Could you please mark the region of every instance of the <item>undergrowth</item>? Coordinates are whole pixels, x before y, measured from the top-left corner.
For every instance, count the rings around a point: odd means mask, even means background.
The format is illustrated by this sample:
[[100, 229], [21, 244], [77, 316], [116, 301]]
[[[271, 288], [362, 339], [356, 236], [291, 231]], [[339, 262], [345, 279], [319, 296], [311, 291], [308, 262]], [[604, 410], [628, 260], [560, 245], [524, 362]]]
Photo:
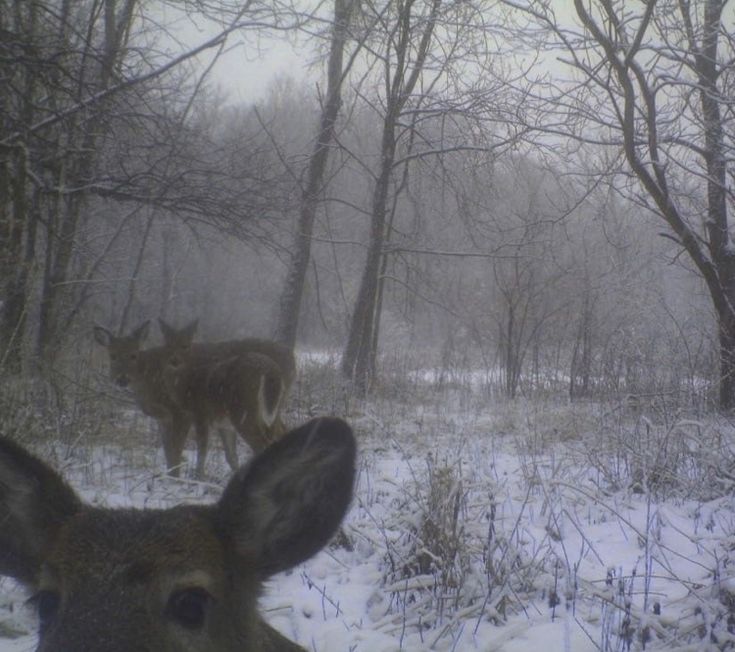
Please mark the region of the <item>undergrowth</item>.
[[[570, 616], [599, 650], [735, 650], [735, 583], [733, 579], [735, 528], [735, 435], [732, 423], [723, 417], [694, 418], [677, 406], [623, 401], [572, 403], [560, 397], [506, 401], [488, 397], [487, 390], [456, 370], [441, 377], [440, 386], [427, 384], [425, 376], [388, 374], [371, 400], [353, 396], [337, 370], [335, 355], [302, 359], [285, 418], [290, 425], [324, 413], [342, 415], [355, 426], [360, 444], [360, 480], [352, 513], [341, 535], [350, 541], [341, 549], [353, 566], [374, 565], [379, 579], [358, 625], [350, 621], [347, 627], [377, 629], [406, 649], [457, 649], [488, 625], [502, 627], [517, 618], [552, 622]], [[123, 504], [162, 504], [186, 499], [197, 500], [217, 492], [216, 486], [160, 478], [161, 464], [153, 423], [137, 414], [101, 377], [78, 376], [50, 382], [4, 380], [0, 394], [0, 427], [5, 435], [36, 445], [43, 444], [88, 486], [117, 485]], [[320, 586], [326, 602], [339, 606], [338, 587]], [[217, 466], [218, 483], [227, 475]], [[214, 465], [224, 464], [214, 450]]]

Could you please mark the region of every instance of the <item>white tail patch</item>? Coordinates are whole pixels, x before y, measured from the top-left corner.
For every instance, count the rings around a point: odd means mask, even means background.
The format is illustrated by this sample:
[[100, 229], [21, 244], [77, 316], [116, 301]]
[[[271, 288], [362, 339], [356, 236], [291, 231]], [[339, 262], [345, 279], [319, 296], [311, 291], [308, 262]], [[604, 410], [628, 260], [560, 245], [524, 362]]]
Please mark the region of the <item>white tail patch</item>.
[[263, 422], [267, 428], [271, 428], [276, 420], [280, 410], [280, 406], [284, 393], [283, 381], [279, 380], [279, 390], [277, 399], [271, 410], [269, 408], [266, 393], [266, 378], [265, 374], [261, 374], [260, 379], [258, 395], [258, 408]]

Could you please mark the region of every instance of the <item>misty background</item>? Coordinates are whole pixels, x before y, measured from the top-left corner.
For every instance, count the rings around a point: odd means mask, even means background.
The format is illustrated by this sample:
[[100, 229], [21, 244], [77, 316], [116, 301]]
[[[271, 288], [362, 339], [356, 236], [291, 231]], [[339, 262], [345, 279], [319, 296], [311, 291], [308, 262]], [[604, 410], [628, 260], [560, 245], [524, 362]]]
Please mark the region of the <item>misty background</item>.
[[[602, 9], [591, 10], [592, 25], [618, 25], [610, 46], [565, 3], [337, 1], [325, 4], [265, 2], [75, 2], [49, 0], [28, 4], [2, 0], [3, 29], [2, 178], [0, 185], [0, 367], [4, 378], [43, 378], [63, 394], [97, 388], [106, 363], [90, 337], [94, 322], [123, 333], [156, 316], [180, 325], [198, 318], [200, 340], [258, 335], [295, 343], [298, 350], [326, 352], [337, 360], [344, 376], [360, 393], [369, 392], [396, 373], [424, 370], [439, 386], [471, 373], [487, 396], [549, 395], [616, 400], [631, 394], [698, 409], [731, 405], [732, 328], [731, 195], [733, 24], [725, 2], [694, 3], [686, 17], [659, 1], [655, 10], [612, 3], [627, 19], [620, 25]], [[712, 91], [698, 48], [713, 28], [719, 37]], [[703, 111], [700, 91], [720, 110]]]
[[[328, 0], [0, 0], [0, 436], [21, 443], [61, 472], [90, 504], [149, 509], [213, 502], [241, 456], [212, 437], [205, 467], [206, 427], [226, 410], [252, 457], [244, 416], [259, 415], [251, 399], [273, 380], [289, 392], [278, 418], [289, 428], [326, 413], [346, 419], [358, 439], [358, 471], [352, 507], [328, 553], [269, 580], [260, 602], [264, 617], [285, 636], [315, 650], [679, 650], [732, 648], [735, 620], [733, 541], [735, 537], [735, 247], [733, 241], [735, 110], [735, 17], [732, 0]], [[49, 602], [29, 597], [12, 579], [0, 578], [0, 651], [33, 649]], [[0, 491], [0, 524], [38, 501], [7, 488], [17, 480], [13, 471]], [[197, 342], [260, 336], [274, 339], [255, 356], [241, 342], [199, 348], [199, 358], [187, 338], [195, 319]], [[168, 347], [139, 354], [163, 341], [156, 319], [164, 318], [179, 339]], [[6, 536], [0, 571], [12, 574], [17, 538]], [[164, 601], [173, 585], [168, 572], [145, 593]], [[297, 371], [275, 371], [265, 356], [290, 359], [294, 347]], [[144, 609], [170, 620], [165, 601]]]

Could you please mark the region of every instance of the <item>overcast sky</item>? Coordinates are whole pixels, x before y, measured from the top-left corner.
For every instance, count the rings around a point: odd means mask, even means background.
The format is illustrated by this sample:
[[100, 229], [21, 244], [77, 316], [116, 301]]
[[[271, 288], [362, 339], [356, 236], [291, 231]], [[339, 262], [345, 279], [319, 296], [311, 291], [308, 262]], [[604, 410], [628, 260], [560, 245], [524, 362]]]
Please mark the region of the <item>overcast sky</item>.
[[267, 49], [262, 50], [260, 54], [247, 44], [243, 43], [239, 38], [234, 38], [230, 49], [219, 59], [212, 72], [215, 83], [228, 91], [232, 103], [253, 102], [263, 96], [272, 80], [279, 76], [286, 76], [299, 80], [306, 76], [316, 74], [313, 70], [309, 71], [304, 58], [298, 55], [287, 40], [283, 39], [279, 41], [272, 39], [267, 44]]
[[[211, 81], [228, 92], [232, 103], [253, 102], [263, 97], [270, 83], [280, 75], [299, 80], [306, 76], [317, 77], [319, 71], [309, 67], [310, 58], [304, 54], [308, 51], [303, 43], [295, 47], [283, 33], [268, 37], [259, 31], [256, 39], [255, 34], [247, 35], [247, 43], [242, 35], [235, 33], [229, 37], [226, 50], [218, 59], [211, 73]], [[178, 39], [179, 44], [171, 46], [177, 50], [192, 49], [205, 42], [221, 31], [221, 27], [198, 17], [195, 23], [192, 17], [176, 13], [169, 5], [162, 8], [162, 23], [171, 26], [172, 44]], [[216, 53], [217, 49], [210, 49], [199, 56], [200, 70], [204, 70]]]
[[[314, 57], [309, 51], [308, 45], [303, 42], [295, 46], [285, 33], [267, 36], [262, 32], [247, 34], [247, 43], [242, 34], [232, 34], [228, 40], [227, 51], [221, 55], [212, 71], [212, 81], [227, 92], [230, 102], [239, 104], [254, 102], [263, 97], [272, 81], [281, 75], [299, 81], [306, 77], [321, 81], [321, 67], [312, 65]], [[180, 42], [179, 49], [191, 49], [213, 37], [221, 30], [220, 26], [205, 21], [199, 17], [195, 23], [192, 18], [181, 13], [175, 18], [175, 10], [168, 4], [162, 8], [164, 16], [162, 24], [173, 25], [173, 33]], [[570, 0], [554, 0], [557, 16], [565, 21], [576, 22]], [[722, 20], [730, 29], [735, 17], [735, 1], [726, 5]], [[202, 71], [209, 63], [217, 50], [211, 49], [199, 57]], [[552, 68], [559, 64], [553, 59]]]

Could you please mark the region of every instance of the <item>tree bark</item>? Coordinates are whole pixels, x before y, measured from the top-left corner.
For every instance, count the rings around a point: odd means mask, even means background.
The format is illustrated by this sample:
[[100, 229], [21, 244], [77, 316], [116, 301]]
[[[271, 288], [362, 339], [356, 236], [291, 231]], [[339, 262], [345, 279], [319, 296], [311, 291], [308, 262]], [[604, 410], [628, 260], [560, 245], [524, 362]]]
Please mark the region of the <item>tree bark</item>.
[[405, 2], [399, 6], [397, 34], [395, 38], [395, 67], [392, 77], [386, 80], [387, 93], [381, 140], [380, 169], [372, 195], [371, 226], [366, 260], [351, 320], [347, 343], [342, 357], [341, 366], [342, 373], [353, 382], [356, 390], [361, 393], [367, 393], [373, 380], [378, 339], [374, 336], [377, 322], [379, 279], [386, 233], [387, 207], [397, 146], [396, 128], [403, 108], [413, 92], [422, 72], [433, 34], [442, 0], [434, 0], [420, 36], [420, 40], [413, 65], [409, 61], [409, 51], [412, 35], [412, 2]]
[[[46, 243], [47, 252], [42, 291], [37, 348], [38, 359], [47, 364], [51, 364], [59, 348], [63, 310], [68, 293], [67, 282], [74, 252], [79, 222], [86, 199], [85, 193], [74, 193], [66, 197], [54, 196], [49, 209]], [[88, 124], [75, 124], [65, 135], [57, 134], [56, 148], [60, 162], [57, 166], [55, 184], [58, 189], [66, 188], [70, 184], [82, 186], [91, 178], [96, 162], [95, 155], [109, 119], [106, 111], [111, 105], [110, 100], [100, 102]], [[104, 0], [104, 40], [99, 68], [92, 70], [93, 91], [100, 92], [108, 89], [120, 64], [120, 58], [125, 54], [124, 45], [131, 26], [135, 6], [138, 0]], [[75, 136], [79, 138], [79, 155], [71, 157], [62, 155], [64, 150]], [[63, 20], [60, 25], [59, 41], [64, 44], [67, 39], [67, 25]], [[90, 41], [84, 46], [91, 52], [95, 47]], [[80, 83], [78, 101], [82, 100], [81, 92], [86, 88]], [[81, 78], [86, 73], [83, 68], [79, 73]]]
[[[696, 76], [698, 84], [693, 85], [683, 78], [681, 84], [699, 96], [702, 112], [699, 116], [703, 146], [692, 147], [703, 159], [705, 174], [697, 177], [705, 177], [707, 202], [705, 226], [707, 238], [703, 239], [695, 226], [688, 221], [670, 188], [671, 180], [659, 139], [658, 112], [656, 93], [648, 84], [647, 72], [634, 60], [646, 30], [651, 24], [655, 3], [647, 4], [635, 39], [623, 53], [615, 40], [621, 36], [615, 32], [607, 32], [588, 11], [582, 0], [574, 0], [577, 14], [594, 41], [602, 48], [607, 65], [617, 80], [622, 106], [617, 116], [622, 134], [625, 157], [631, 169], [695, 265], [706, 284], [717, 315], [720, 363], [719, 407], [724, 410], [735, 409], [735, 249], [732, 242], [727, 209], [727, 157], [720, 103], [727, 101], [718, 87], [723, 78], [718, 57], [718, 39], [721, 32], [723, 0], [706, 0], [703, 4], [679, 2], [680, 26], [689, 42], [689, 51], [677, 49], [676, 54]], [[624, 31], [624, 24], [611, 5], [605, 4], [606, 17], [613, 30]], [[692, 12], [702, 9], [701, 38], [699, 43]], [[637, 132], [641, 122], [645, 127], [643, 134]], [[594, 78], [589, 67], [586, 73]]]
[[280, 300], [275, 339], [293, 348], [295, 344], [305, 281], [311, 255], [311, 246], [314, 223], [319, 204], [328, 157], [341, 104], [341, 91], [344, 74], [343, 67], [344, 52], [349, 30], [349, 18], [353, 0], [335, 0], [334, 11], [334, 20], [328, 65], [327, 94], [321, 117], [318, 136], [308, 166], [306, 185], [303, 190], [298, 223], [294, 241], [292, 257]]
[[[23, 357], [22, 353], [27, 324], [26, 316], [30, 274], [35, 248], [35, 223], [38, 194], [31, 186], [28, 179], [29, 162], [27, 147], [6, 148], [2, 166], [3, 171], [0, 224], [0, 367], [4, 371], [16, 374], [21, 372]], [[31, 66], [24, 69], [25, 77], [15, 81], [22, 89], [21, 124], [31, 125], [36, 115], [36, 96], [38, 85], [38, 70]], [[24, 34], [32, 43], [37, 37], [38, 6], [32, 2], [27, 8], [27, 14], [20, 5], [14, 9], [12, 24], [6, 25], [7, 17], [0, 16], [0, 27], [6, 27], [10, 33]], [[10, 121], [6, 121], [4, 130], [9, 130], [14, 126]], [[7, 104], [7, 98], [2, 98], [3, 109]]]

